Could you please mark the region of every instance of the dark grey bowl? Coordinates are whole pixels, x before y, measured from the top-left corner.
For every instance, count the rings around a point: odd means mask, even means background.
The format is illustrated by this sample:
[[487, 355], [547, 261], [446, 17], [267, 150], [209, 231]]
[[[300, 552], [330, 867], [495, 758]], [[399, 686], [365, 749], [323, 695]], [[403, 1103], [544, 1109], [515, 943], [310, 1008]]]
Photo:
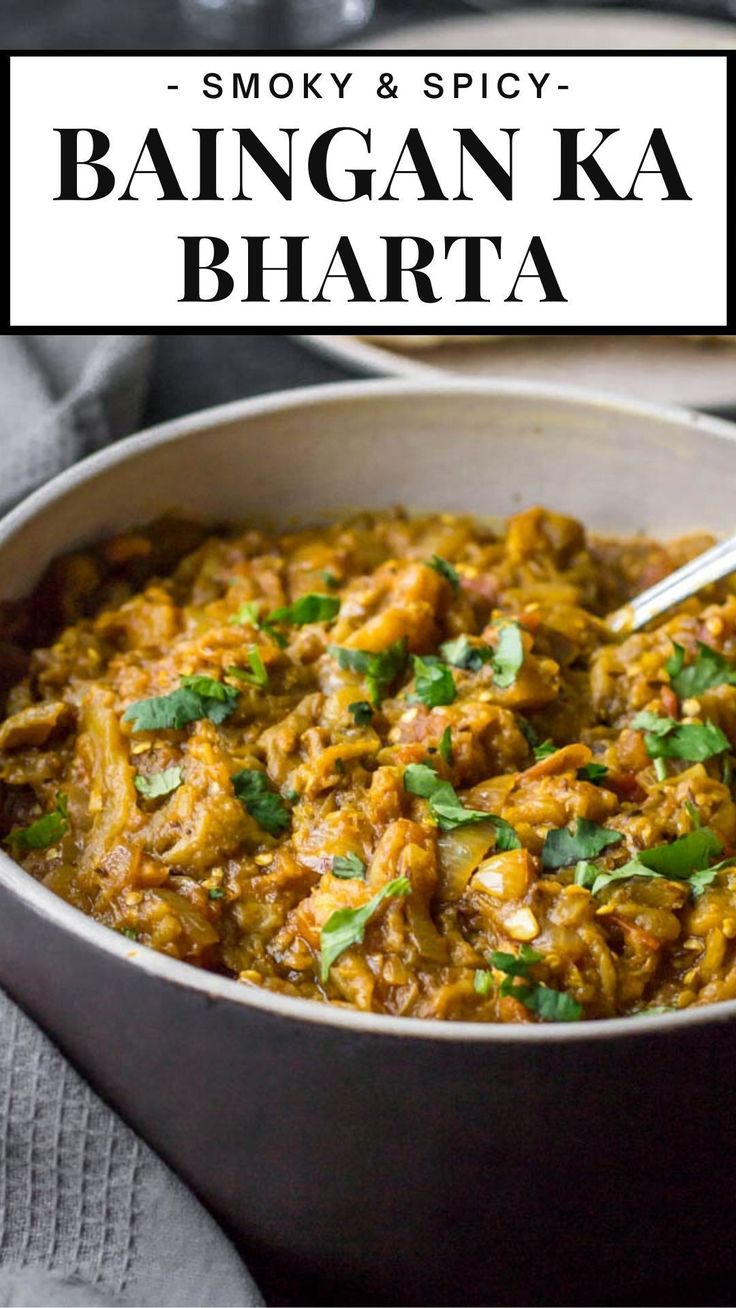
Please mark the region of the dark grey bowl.
[[[140, 949], [61, 902], [3, 855], [0, 859], [0, 978], [10, 993], [44, 1026], [96, 1087], [176, 1168], [231, 1231], [275, 1298], [280, 1292], [272, 1272], [291, 1279], [290, 1302], [365, 1304], [713, 1303], [706, 1288], [733, 1275], [736, 1210], [731, 1194], [736, 1152], [731, 1070], [736, 1056], [736, 1002], [678, 1014], [586, 1024], [516, 1028], [401, 1020], [359, 1014], [262, 993]], [[25, 592], [47, 560], [61, 550], [177, 504], [222, 518], [262, 509], [310, 516], [358, 501], [368, 505], [404, 502], [503, 514], [520, 502], [542, 499], [604, 527], [628, 530], [650, 522], [664, 533], [709, 523], [717, 530], [732, 526], [733, 428], [714, 420], [559, 390], [493, 384], [428, 382], [331, 387], [253, 401], [169, 425], [94, 458], [37, 493], [0, 526], [0, 574], [5, 595]]]

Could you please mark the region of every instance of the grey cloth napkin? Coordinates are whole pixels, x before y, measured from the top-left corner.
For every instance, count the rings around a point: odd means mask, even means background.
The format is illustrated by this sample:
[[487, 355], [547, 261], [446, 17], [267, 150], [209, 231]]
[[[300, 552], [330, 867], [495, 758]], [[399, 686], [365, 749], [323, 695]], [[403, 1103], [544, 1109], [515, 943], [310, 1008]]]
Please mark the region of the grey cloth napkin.
[[[231, 1244], [205, 1210], [151, 1150], [93, 1093], [36, 1025], [0, 991], [0, 1308], [37, 1306], [130, 1305], [134, 1308], [235, 1308], [264, 1302]], [[153, 338], [137, 336], [0, 336], [0, 503], [4, 509], [73, 461], [135, 428], [143, 407], [154, 348]]]

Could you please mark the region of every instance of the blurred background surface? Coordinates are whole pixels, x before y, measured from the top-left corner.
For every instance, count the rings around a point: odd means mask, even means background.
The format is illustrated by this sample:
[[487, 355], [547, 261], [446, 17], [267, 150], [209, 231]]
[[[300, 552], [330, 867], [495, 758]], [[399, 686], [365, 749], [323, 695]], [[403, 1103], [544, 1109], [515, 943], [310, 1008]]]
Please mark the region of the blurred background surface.
[[[397, 34], [403, 34], [402, 46], [411, 46], [411, 26], [424, 29], [434, 20], [478, 16], [478, 10], [505, 18], [507, 31], [509, 17], [534, 7], [555, 15], [558, 6], [550, 0], [536, 0], [534, 5], [506, 0], [0, 0], [0, 44], [7, 49], [200, 49], [209, 46], [255, 48], [301, 48], [308, 45], [327, 45], [352, 38], [358, 33], [389, 48]], [[653, 19], [657, 14], [702, 19], [736, 20], [736, 0], [639, 0], [633, 8], [644, 9]], [[589, 1], [579, 9], [581, 30], [591, 8], [619, 18], [623, 33], [633, 6], [601, 0], [595, 6]], [[561, 30], [574, 36], [576, 4], [568, 1], [559, 16]], [[478, 17], [479, 44], [493, 40], [494, 27]], [[437, 48], [448, 48], [452, 41], [450, 28], [438, 26]], [[688, 29], [697, 34], [692, 22], [676, 29], [687, 43]], [[663, 23], [662, 48], [672, 43]], [[422, 46], [427, 47], [426, 35], [421, 35]]]

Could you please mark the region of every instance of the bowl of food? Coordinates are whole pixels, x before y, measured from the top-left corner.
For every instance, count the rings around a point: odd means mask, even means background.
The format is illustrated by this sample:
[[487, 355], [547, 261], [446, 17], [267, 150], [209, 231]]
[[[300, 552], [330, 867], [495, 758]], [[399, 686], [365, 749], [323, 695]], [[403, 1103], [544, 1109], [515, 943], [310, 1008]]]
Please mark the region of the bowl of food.
[[630, 637], [613, 637], [605, 615], [732, 528], [733, 427], [710, 418], [561, 388], [431, 378], [318, 388], [259, 398], [170, 423], [97, 454], [28, 498], [0, 526], [2, 714], [0, 718], [0, 979], [111, 1103], [170, 1161], [232, 1233], [273, 1296], [275, 1266], [305, 1302], [494, 1303], [703, 1300], [704, 1282], [728, 1277], [736, 1218], [727, 1196], [736, 1150], [725, 1070], [736, 1049], [736, 821], [731, 760], [736, 734], [736, 594], [726, 581]]

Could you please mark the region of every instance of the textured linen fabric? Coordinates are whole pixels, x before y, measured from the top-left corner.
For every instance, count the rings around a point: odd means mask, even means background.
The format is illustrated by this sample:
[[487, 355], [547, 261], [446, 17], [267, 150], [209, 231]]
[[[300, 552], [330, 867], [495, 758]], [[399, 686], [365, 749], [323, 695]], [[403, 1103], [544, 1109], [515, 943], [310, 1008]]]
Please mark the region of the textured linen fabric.
[[[264, 1302], [232, 1246], [204, 1209], [152, 1151], [103, 1104], [34, 1023], [0, 991], [0, 1308], [100, 1305], [220, 1308], [260, 1305]], [[0, 337], [0, 500], [5, 508], [73, 461], [134, 428], [145, 400], [154, 342], [145, 336]]]

